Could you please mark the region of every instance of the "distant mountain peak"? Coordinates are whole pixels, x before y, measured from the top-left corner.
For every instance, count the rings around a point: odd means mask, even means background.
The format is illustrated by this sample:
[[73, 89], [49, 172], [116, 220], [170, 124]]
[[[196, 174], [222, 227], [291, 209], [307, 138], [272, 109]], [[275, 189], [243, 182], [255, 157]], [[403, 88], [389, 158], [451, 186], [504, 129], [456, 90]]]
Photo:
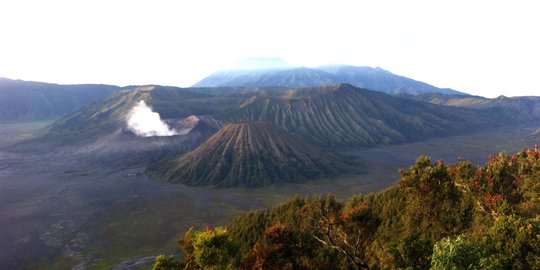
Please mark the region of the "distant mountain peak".
[[379, 67], [354, 66], [350, 65], [333, 64], [331, 65], [325, 65], [317, 68], [301, 67], [295, 67], [276, 69], [259, 69], [247, 71], [214, 73], [194, 85], [194, 87], [282, 87], [293, 88], [312, 87], [333, 84], [346, 83], [358, 87], [390, 94], [407, 94], [416, 95], [424, 93], [465, 94], [455, 90], [438, 88], [432, 85], [394, 74]]

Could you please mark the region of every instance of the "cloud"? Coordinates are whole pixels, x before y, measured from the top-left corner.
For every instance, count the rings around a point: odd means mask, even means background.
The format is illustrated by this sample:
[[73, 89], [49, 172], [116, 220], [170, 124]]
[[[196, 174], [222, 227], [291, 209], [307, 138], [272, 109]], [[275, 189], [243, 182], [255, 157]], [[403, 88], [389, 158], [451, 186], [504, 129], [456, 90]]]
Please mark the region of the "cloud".
[[160, 117], [159, 113], [153, 112], [151, 108], [147, 106], [144, 100], [141, 100], [137, 105], [133, 107], [131, 111], [127, 120], [127, 127], [134, 133], [139, 136], [145, 137], [158, 136], [171, 136], [180, 134], [174, 129], [171, 129]]

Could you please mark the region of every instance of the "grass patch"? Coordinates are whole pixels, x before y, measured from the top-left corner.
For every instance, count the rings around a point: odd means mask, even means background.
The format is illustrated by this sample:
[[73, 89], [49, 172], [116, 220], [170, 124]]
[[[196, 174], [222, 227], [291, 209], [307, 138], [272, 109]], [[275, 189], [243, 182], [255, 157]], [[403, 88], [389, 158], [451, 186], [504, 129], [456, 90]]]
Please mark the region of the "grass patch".
[[70, 269], [75, 266], [81, 262], [81, 260], [76, 258], [65, 256], [59, 256], [51, 260], [40, 260], [34, 261], [29, 263], [28, 268], [29, 269], [54, 270], [61, 270]]
[[89, 253], [98, 259], [90, 269], [107, 269], [116, 264], [142, 257], [163, 254], [170, 254], [178, 252], [176, 242], [189, 227], [202, 227], [206, 225], [215, 226], [229, 222], [231, 218], [242, 212], [238, 207], [219, 197], [211, 198], [202, 202], [192, 201], [188, 198], [182, 198], [177, 196], [170, 195], [148, 200], [133, 200], [116, 202], [112, 205], [102, 214], [96, 227], [101, 240], [94, 242], [89, 248]]
[[4, 123], [0, 124], [0, 148], [9, 146], [22, 141], [33, 138], [40, 135], [44, 134], [44, 128], [49, 125], [54, 121], [47, 121], [26, 122], [20, 123]]

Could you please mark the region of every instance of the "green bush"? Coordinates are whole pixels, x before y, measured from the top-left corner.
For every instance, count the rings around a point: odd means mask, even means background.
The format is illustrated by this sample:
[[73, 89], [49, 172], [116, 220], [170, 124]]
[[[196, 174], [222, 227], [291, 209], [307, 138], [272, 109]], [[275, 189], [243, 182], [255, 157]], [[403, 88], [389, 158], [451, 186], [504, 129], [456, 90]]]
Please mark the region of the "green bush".
[[455, 238], [446, 237], [442, 239], [434, 245], [431, 263], [431, 269], [436, 270], [443, 270], [450, 269], [454, 270], [467, 269], [480, 269], [480, 263], [482, 256], [482, 249], [478, 246], [472, 243], [462, 234]]

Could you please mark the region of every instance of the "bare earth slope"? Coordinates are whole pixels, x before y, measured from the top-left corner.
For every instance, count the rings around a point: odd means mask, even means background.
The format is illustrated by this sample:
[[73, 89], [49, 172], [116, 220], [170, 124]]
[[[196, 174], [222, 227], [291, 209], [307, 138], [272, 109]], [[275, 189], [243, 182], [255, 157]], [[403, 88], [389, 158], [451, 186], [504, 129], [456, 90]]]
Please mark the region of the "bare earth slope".
[[285, 182], [298, 182], [326, 175], [334, 175], [344, 170], [344, 164], [334, 155], [305, 144], [297, 138], [275, 125], [266, 123], [241, 123], [227, 125], [195, 150], [183, 156], [156, 166], [151, 170], [161, 177], [171, 182], [179, 182], [189, 185], [213, 185], [221, 187], [242, 186], [252, 187]]
[[495, 121], [481, 112], [463, 108], [453, 108], [445, 106], [440, 106], [392, 96], [377, 92], [358, 88], [348, 84], [339, 84], [330, 86], [292, 90], [278, 97], [256, 97], [246, 103], [239, 109], [227, 115], [226, 121], [238, 122], [247, 121], [262, 121], [274, 123], [318, 145], [342, 147], [400, 143], [467, 132], [475, 127], [494, 125]]

